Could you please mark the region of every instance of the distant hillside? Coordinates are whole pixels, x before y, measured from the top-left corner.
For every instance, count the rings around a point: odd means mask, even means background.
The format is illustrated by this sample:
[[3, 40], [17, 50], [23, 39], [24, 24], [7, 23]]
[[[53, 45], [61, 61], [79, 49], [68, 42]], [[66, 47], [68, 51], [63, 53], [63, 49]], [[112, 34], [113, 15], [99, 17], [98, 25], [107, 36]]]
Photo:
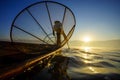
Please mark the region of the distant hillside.
[[87, 46], [100, 47], [120, 47], [120, 40], [114, 40], [100, 41], [94, 41], [87, 43], [81, 41], [75, 40], [77, 41], [70, 41], [70, 45], [77, 46]]

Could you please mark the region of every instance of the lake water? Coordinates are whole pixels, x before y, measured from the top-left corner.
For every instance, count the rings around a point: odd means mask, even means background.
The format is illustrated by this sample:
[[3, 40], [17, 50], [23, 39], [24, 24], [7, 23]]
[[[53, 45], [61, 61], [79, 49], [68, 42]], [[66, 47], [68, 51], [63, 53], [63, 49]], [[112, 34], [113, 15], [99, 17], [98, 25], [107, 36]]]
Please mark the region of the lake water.
[[120, 80], [120, 49], [114, 48], [96, 47], [91, 47], [87, 46], [81, 47], [73, 46], [73, 47], [69, 49], [65, 48], [62, 51], [62, 55], [60, 55], [56, 57], [52, 60], [49, 63], [46, 68], [41, 71], [40, 72], [38, 67], [36, 70], [38, 70], [36, 74], [36, 71], [31, 71], [34, 72], [34, 76], [32, 73], [32, 76], [27, 76], [30, 78], [28, 79], [37, 80]]
[[120, 75], [120, 49], [113, 49], [107, 48], [101, 47], [103, 48], [97, 47], [75, 47], [77, 48], [73, 48], [67, 52], [63, 51], [64, 55], [67, 55], [65, 56], [70, 57], [68, 71], [68, 75], [73, 79], [79, 79], [77, 80], [81, 79], [86, 80], [84, 79], [89, 80], [89, 79], [91, 80], [95, 78], [95, 80], [97, 79], [98, 80], [99, 78], [107, 80], [120, 80], [120, 77], [117, 76]]

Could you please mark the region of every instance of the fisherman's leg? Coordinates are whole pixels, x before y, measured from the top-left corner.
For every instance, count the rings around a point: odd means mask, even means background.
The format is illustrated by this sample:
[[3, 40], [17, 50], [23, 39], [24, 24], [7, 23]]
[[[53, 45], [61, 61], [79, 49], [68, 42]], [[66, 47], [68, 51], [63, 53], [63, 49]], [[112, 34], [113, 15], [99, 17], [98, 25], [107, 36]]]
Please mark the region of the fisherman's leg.
[[61, 44], [61, 38], [60, 33], [57, 33], [57, 45], [60, 46]]

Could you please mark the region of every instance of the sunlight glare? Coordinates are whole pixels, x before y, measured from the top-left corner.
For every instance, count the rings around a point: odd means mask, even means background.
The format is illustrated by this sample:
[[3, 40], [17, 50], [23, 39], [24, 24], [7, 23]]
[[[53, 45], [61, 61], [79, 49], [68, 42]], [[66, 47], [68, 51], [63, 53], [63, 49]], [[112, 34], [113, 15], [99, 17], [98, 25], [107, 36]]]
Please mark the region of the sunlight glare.
[[90, 47], [84, 47], [85, 52], [90, 52]]
[[88, 42], [91, 41], [90, 37], [88, 36], [84, 37], [83, 40], [84, 42]]
[[97, 73], [97, 72], [93, 67], [88, 67], [90, 71], [91, 70], [93, 73]]

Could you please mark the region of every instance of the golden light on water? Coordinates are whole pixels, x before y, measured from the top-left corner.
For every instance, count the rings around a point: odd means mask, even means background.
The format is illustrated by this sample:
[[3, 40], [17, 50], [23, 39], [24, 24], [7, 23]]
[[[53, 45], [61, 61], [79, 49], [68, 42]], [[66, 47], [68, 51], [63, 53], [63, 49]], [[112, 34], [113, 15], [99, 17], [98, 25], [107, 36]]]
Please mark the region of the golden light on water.
[[90, 52], [91, 48], [89, 47], [84, 47], [84, 51], [86, 52]]
[[84, 46], [80, 48], [82, 49], [82, 50], [86, 52], [91, 52], [91, 47], [87, 46]]
[[103, 74], [116, 73], [120, 74], [119, 73], [119, 70], [118, 70], [114, 68], [110, 68], [106, 67], [108, 68], [105, 68], [101, 67], [103, 68], [99, 67], [85, 66], [87, 67], [77, 68], [79, 69], [75, 68], [71, 69], [76, 72], [82, 73], [93, 74], [99, 74], [97, 73]]
[[94, 55], [89, 53], [90, 51], [91, 53], [91, 47], [89, 47], [85, 46], [87, 47], [82, 47], [82, 49], [85, 53], [86, 51], [86, 53], [81, 54], [84, 59], [83, 62], [87, 64], [88, 63], [94, 63], [90, 60], [93, 59]]
[[93, 67], [89, 67], [87, 68], [93, 72], [93, 73], [97, 73], [97, 72]]

